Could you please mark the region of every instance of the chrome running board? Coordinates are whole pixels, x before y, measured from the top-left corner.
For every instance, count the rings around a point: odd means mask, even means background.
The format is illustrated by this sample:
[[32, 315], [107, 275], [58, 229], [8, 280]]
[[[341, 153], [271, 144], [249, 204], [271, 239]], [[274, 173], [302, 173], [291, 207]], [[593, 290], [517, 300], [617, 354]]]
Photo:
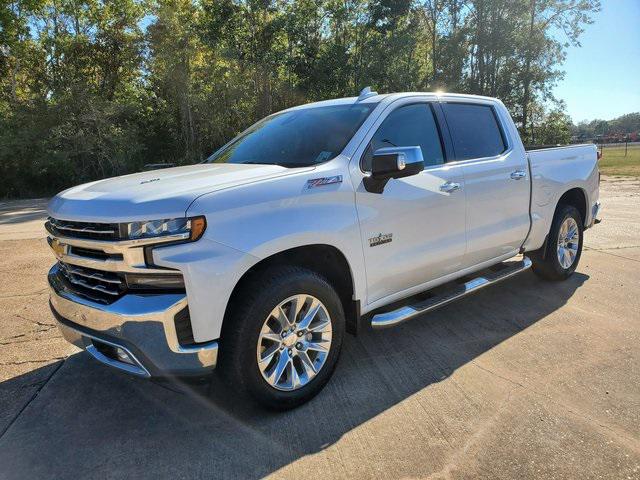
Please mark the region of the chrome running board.
[[382, 313], [376, 314], [372, 317], [371, 324], [372, 328], [377, 329], [382, 329], [392, 327], [411, 319], [417, 316], [436, 309], [477, 291], [487, 286], [494, 284], [511, 277], [531, 267], [531, 261], [528, 257], [524, 257], [523, 260], [515, 262], [505, 262], [500, 270], [474, 278], [443, 293], [426, 299], [417, 303], [404, 306], [394, 310]]

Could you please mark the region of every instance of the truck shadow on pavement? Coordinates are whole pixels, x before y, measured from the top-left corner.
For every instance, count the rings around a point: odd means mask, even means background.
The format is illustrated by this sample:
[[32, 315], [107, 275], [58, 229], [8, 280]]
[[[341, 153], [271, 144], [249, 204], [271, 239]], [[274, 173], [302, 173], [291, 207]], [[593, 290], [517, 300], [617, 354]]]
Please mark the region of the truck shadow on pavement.
[[[267, 412], [232, 396], [217, 379], [208, 385], [188, 387], [175, 384], [162, 385], [124, 375], [97, 364], [85, 352], [68, 358], [0, 438], [0, 464], [7, 478], [69, 478], [87, 472], [93, 477], [140, 478], [194, 477], [221, 478], [261, 478], [303, 457], [326, 449], [351, 430], [451, 375], [455, 370], [531, 326], [562, 306], [589, 277], [578, 272], [564, 283], [544, 283], [530, 273], [524, 273], [506, 282], [393, 329], [379, 332], [367, 329], [357, 337], [347, 336], [342, 355], [335, 375], [323, 392], [309, 403], [293, 411], [282, 413]], [[0, 384], [0, 389], [7, 391], [33, 383], [40, 373], [34, 371]]]

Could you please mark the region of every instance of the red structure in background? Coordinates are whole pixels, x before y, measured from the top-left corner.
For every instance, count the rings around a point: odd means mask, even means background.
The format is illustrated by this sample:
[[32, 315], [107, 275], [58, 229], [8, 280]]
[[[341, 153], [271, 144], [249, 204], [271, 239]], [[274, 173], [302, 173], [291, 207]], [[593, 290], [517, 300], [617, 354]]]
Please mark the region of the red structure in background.
[[598, 135], [593, 139], [594, 143], [599, 143], [597, 144], [606, 143], [604, 144], [613, 143], [638, 142], [640, 136], [640, 132], [636, 132], [626, 133], [615, 133], [604, 135]]

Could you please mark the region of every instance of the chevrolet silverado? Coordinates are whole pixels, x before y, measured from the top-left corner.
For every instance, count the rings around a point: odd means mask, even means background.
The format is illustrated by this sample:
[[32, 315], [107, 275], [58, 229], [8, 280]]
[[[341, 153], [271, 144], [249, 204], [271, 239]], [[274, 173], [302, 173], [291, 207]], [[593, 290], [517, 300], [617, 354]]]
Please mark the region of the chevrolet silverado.
[[47, 223], [48, 241], [58, 261], [48, 273], [52, 311], [65, 338], [105, 364], [141, 377], [209, 375], [216, 366], [229, 388], [270, 408], [292, 408], [314, 397], [330, 379], [338, 360], [345, 332], [356, 334], [365, 323], [376, 330], [392, 327], [528, 269], [548, 280], [564, 280], [574, 272], [580, 259], [584, 231], [598, 221], [599, 172], [594, 144], [526, 151], [508, 111], [499, 100], [480, 96], [428, 93], [377, 94], [366, 88], [359, 96], [298, 106], [269, 116], [248, 128], [199, 164], [144, 172], [97, 181], [65, 190], [50, 200]]

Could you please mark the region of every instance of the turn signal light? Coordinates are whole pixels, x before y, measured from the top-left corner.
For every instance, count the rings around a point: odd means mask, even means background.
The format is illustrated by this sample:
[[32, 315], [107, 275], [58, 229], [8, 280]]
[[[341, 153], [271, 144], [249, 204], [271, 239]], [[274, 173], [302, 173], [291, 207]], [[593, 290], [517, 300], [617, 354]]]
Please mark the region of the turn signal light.
[[195, 217], [191, 218], [191, 231], [190, 240], [195, 241], [199, 239], [203, 234], [206, 228], [206, 220], [204, 216]]

